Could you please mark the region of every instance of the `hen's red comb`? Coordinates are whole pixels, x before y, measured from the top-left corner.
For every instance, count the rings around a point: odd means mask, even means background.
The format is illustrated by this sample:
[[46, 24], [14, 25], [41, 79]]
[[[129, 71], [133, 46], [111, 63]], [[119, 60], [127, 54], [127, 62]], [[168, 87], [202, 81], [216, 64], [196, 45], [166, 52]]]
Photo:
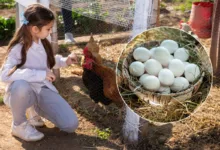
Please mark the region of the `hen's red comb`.
[[83, 51], [83, 54], [86, 55], [88, 54], [88, 47], [85, 47]]

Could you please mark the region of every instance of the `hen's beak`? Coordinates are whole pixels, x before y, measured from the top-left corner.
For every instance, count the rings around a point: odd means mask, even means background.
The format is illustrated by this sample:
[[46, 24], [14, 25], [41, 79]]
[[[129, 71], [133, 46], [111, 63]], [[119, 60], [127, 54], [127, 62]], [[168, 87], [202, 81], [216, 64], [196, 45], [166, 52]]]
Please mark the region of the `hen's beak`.
[[85, 58], [84, 54], [81, 58], [80, 65], [82, 66], [84, 62]]

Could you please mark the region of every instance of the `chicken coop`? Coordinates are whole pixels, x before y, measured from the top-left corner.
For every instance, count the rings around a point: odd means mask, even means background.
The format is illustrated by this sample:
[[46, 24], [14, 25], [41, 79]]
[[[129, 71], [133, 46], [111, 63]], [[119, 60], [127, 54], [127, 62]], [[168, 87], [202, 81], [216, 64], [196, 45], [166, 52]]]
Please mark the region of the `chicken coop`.
[[[84, 1], [78, 0], [30, 0], [29, 1], [23, 0], [16, 0], [16, 12], [17, 10], [16, 24], [17, 28], [21, 25], [19, 16], [25, 9], [29, 5], [35, 3], [40, 3], [43, 5], [52, 9], [56, 15], [56, 20], [51, 34], [48, 38], [51, 42], [55, 54], [60, 54], [67, 57], [71, 51], [75, 52], [80, 59], [83, 54], [82, 51], [89, 39], [92, 32], [94, 39], [98, 42], [100, 50], [99, 53], [103, 59], [103, 64], [115, 70], [120, 55], [128, 41], [145, 30], [159, 25], [159, 0], [148, 0], [150, 1], [142, 0], [88, 0]], [[136, 114], [126, 106], [124, 113], [125, 117], [124, 125], [125, 137], [129, 141], [138, 141], [140, 130], [145, 131], [144, 127], [140, 128], [142, 121], [138, 115]], [[74, 43], [70, 43], [66, 42], [66, 32], [73, 34]], [[53, 70], [58, 78], [66, 76], [66, 74], [60, 74], [60, 70]], [[81, 68], [81, 66], [74, 65], [71, 69]], [[68, 76], [72, 76], [71, 72]]]

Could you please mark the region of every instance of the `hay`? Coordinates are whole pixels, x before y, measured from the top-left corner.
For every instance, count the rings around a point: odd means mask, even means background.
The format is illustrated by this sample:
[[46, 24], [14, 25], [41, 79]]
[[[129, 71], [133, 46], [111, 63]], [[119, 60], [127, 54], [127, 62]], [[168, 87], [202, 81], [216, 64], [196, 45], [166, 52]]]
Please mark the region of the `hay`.
[[[212, 81], [212, 69], [211, 64], [209, 58], [201, 44], [190, 35], [177, 29], [162, 27], [149, 30], [139, 35], [131, 41], [128, 44], [120, 59], [118, 66], [119, 70], [122, 70], [123, 74], [123, 83], [119, 87], [122, 96], [127, 104], [137, 113], [142, 117], [153, 121], [162, 122], [170, 122], [180, 120], [185, 118], [191, 114], [206, 98], [210, 89]], [[197, 80], [193, 82], [189, 88], [183, 91], [176, 93], [172, 93], [168, 95], [158, 93], [154, 93], [143, 89], [138, 81], [138, 78], [133, 76], [129, 74], [128, 69], [129, 64], [134, 61], [132, 54], [134, 49], [139, 46], [143, 46], [149, 49], [159, 45], [161, 41], [166, 39], [170, 39], [174, 40], [178, 42], [180, 47], [184, 47], [189, 50], [189, 56], [190, 54], [189, 62], [197, 64], [200, 68], [202, 74]], [[149, 100], [158, 103], [162, 105], [162, 107], [156, 107], [149, 104]]]

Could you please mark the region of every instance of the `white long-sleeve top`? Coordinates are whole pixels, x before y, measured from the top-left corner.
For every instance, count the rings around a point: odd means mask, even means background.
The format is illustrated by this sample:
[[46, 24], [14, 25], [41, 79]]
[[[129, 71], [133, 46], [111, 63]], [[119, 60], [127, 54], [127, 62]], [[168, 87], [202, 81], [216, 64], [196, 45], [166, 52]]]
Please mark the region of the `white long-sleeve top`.
[[[52, 83], [47, 80], [46, 79], [46, 71], [49, 69], [47, 65], [47, 57], [46, 52], [41, 42], [41, 40], [40, 39], [38, 44], [34, 42], [27, 52], [26, 62], [25, 63], [22, 67], [17, 69], [12, 75], [8, 76], [9, 71], [16, 65], [20, 63], [21, 61], [21, 53], [22, 45], [20, 44], [15, 45], [11, 50], [9, 54], [5, 63], [4, 63], [0, 73], [1, 81], [7, 83], [6, 90], [6, 91], [13, 81], [20, 80], [24, 80], [30, 83], [31, 86], [34, 91], [38, 93], [40, 92], [42, 86], [46, 85], [49, 88], [55, 92], [59, 92], [57, 90]], [[67, 58], [65, 58], [60, 55], [56, 55], [55, 58], [56, 63], [54, 67], [54, 69], [67, 66], [66, 61]]]

